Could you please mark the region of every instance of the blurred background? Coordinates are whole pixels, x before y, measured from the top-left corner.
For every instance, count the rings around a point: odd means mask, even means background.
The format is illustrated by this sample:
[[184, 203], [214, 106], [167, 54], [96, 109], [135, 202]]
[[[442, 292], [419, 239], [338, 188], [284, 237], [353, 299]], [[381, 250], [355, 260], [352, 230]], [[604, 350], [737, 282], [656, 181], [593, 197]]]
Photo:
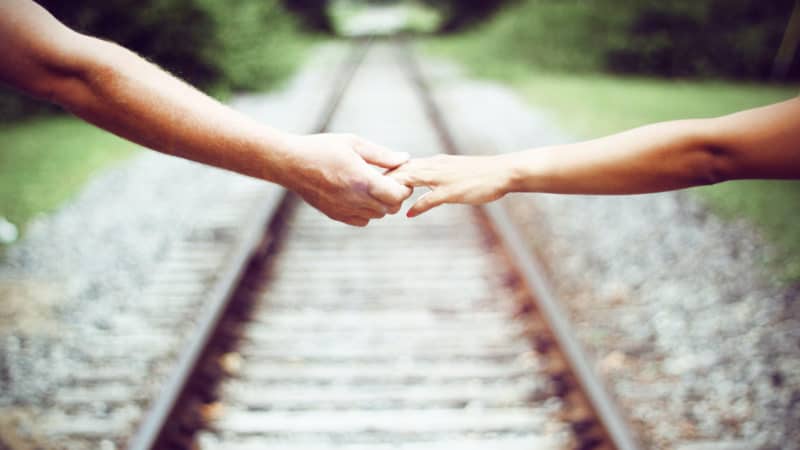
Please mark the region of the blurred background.
[[[447, 118], [458, 124], [456, 136], [482, 152], [515, 151], [523, 139], [541, 145], [554, 135], [562, 141], [591, 138], [658, 121], [716, 116], [793, 98], [800, 92], [800, 0], [91, 0], [77, 1], [39, 0], [52, 14], [73, 28], [126, 46], [222, 101], [244, 100], [245, 110], [282, 127], [281, 118], [313, 114], [303, 100], [322, 98], [318, 72], [332, 72], [352, 36], [413, 34], [424, 69], [449, 73], [434, 80], [441, 98], [450, 99]], [[588, 344], [626, 407], [669, 444], [677, 438], [742, 437], [780, 443], [768, 448], [795, 448], [786, 436], [798, 434], [800, 395], [800, 181], [742, 181], [654, 196], [598, 199], [573, 196], [523, 196], [506, 199], [531, 236], [532, 247], [552, 263], [556, 287]], [[130, 293], [132, 304], [153, 271], [147, 264], [159, 261], [179, 233], [191, 234], [178, 218], [212, 203], [221, 174], [150, 152], [0, 85], [0, 449], [4, 430], [16, 427], [2, 407], [45, 405], [68, 377], [74, 348], [64, 344], [65, 336], [82, 345], [84, 329], [102, 334], [114, 329], [112, 319], [125, 319], [127, 303], [116, 298]], [[361, 98], [392, 97], [365, 85]], [[684, 447], [691, 450], [757, 448], [746, 443], [738, 447]]]
[[[109, 39], [134, 50], [218, 98], [225, 99], [234, 93], [259, 91], [278, 87], [302, 62], [315, 43], [353, 34], [407, 32], [426, 34], [424, 50], [461, 62], [473, 76], [495, 79], [511, 85], [528, 100], [553, 112], [561, 125], [579, 137], [591, 137], [650, 122], [675, 118], [712, 116], [788, 98], [796, 93], [800, 67], [797, 49], [800, 38], [800, 14], [795, 0], [682, 0], [665, 2], [642, 0], [408, 0], [234, 0], [121, 0], [66, 2], [41, 0], [41, 4], [64, 22], [81, 31]], [[16, 239], [34, 215], [50, 211], [76, 191], [93, 172], [133, 153], [135, 147], [67, 116], [54, 108], [1, 88], [0, 97], [0, 240], [6, 245]], [[701, 195], [722, 215], [747, 217], [762, 227], [781, 249], [780, 263], [786, 276], [800, 280], [800, 227], [795, 227], [800, 209], [784, 205], [800, 205], [800, 189], [796, 183], [733, 183], [701, 190]]]

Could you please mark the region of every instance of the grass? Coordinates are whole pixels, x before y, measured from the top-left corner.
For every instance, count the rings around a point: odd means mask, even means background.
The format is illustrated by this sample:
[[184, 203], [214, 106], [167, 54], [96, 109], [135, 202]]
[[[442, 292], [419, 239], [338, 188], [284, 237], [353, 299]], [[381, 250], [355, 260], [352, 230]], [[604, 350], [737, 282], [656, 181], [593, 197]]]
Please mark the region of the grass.
[[684, 118], [712, 117], [788, 99], [798, 94], [796, 88], [777, 87], [717, 81], [675, 81], [647, 78], [616, 77], [605, 75], [533, 74], [514, 83], [528, 99], [537, 104], [548, 106], [564, 126], [583, 137], [591, 137], [608, 134], [654, 122]]
[[[496, 79], [509, 83], [533, 103], [551, 111], [558, 122], [581, 138], [591, 138], [654, 122], [684, 118], [712, 117], [792, 98], [798, 94], [799, 86], [782, 86], [724, 81], [702, 81], [625, 77], [594, 73], [567, 73], [547, 72], [525, 63], [493, 57], [472, 44], [475, 38], [468, 36], [448, 38], [428, 45], [430, 51], [460, 60], [477, 76]], [[722, 217], [730, 219], [744, 217], [759, 228], [775, 248], [772, 264], [778, 276], [788, 282], [800, 282], [800, 181], [736, 181], [691, 190]]]
[[65, 116], [37, 118], [11, 124], [0, 125], [0, 215], [23, 229], [25, 225], [38, 214], [50, 211], [77, 192], [95, 171], [132, 154], [137, 149], [135, 145], [74, 118]]

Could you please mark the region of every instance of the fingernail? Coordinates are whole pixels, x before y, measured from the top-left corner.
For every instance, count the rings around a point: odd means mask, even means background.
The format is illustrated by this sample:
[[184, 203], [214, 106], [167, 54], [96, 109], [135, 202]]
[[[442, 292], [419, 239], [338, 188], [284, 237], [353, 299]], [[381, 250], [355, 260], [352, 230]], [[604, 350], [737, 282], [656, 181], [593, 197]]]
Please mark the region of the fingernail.
[[406, 152], [395, 152], [395, 156], [396, 155], [398, 159], [406, 160], [410, 159], [410, 153]]

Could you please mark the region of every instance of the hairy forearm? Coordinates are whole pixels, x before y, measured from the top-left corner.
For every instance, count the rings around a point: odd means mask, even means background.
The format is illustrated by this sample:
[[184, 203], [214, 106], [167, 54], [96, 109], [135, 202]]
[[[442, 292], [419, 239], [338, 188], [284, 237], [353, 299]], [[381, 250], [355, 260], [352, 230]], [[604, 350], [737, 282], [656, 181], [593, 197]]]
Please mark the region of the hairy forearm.
[[295, 192], [312, 205], [333, 219], [353, 225], [364, 226], [372, 220], [397, 211], [411, 190], [374, 170], [370, 164], [386, 169], [393, 169], [408, 161], [408, 155], [394, 152], [353, 135], [339, 134], [292, 135], [260, 124], [205, 95], [120, 46], [77, 33], [62, 24], [32, 0], [0, 0], [0, 81], [40, 98], [58, 103], [81, 118], [130, 140], [159, 151], [278, 183]]
[[508, 160], [512, 166], [509, 184], [511, 191], [524, 192], [541, 192], [575, 194], [632, 194], [658, 192], [725, 181], [733, 175], [733, 157], [725, 148], [715, 145], [708, 137], [706, 130], [711, 124], [708, 120], [685, 120], [650, 125], [599, 139], [565, 145], [525, 151]]
[[93, 51], [80, 54], [74, 64], [77, 69], [72, 73], [54, 74], [52, 99], [83, 119], [123, 137], [155, 150], [272, 181], [280, 181], [280, 160], [286, 134], [262, 125], [207, 96], [122, 47], [88, 37], [82, 37]]

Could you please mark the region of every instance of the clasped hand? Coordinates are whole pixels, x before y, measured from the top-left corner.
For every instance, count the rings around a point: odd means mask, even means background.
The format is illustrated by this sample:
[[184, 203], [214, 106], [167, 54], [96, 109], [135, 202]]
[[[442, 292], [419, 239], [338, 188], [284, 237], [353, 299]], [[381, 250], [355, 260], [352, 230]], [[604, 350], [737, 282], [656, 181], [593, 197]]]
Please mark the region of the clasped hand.
[[286, 153], [289, 178], [279, 182], [299, 194], [304, 200], [334, 220], [361, 227], [366, 226], [371, 220], [397, 213], [416, 187], [427, 187], [432, 190], [420, 197], [406, 215], [413, 217], [444, 203], [459, 203], [478, 204], [498, 199], [506, 193], [507, 183], [503, 181], [502, 157], [466, 157], [443, 155], [411, 160], [408, 154], [395, 152], [351, 134], [318, 134], [291, 137], [287, 142], [290, 151]]

